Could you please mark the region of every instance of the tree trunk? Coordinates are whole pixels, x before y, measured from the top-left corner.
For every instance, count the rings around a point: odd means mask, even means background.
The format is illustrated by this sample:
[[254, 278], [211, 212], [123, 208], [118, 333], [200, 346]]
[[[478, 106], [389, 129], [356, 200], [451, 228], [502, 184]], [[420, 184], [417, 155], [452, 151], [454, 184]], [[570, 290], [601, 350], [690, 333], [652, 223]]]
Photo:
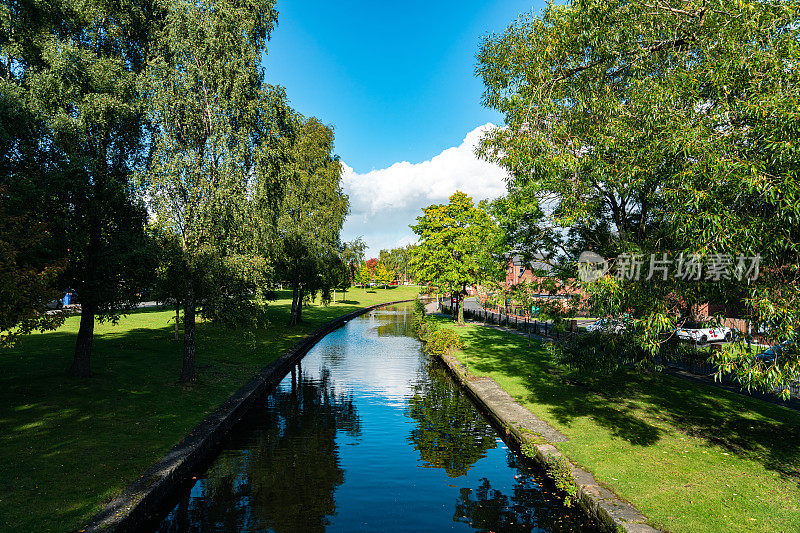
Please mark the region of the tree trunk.
[[303, 306], [304, 290], [302, 282], [299, 287], [298, 303], [297, 310], [296, 319], [298, 324], [302, 322], [302, 314]]
[[296, 325], [299, 321], [298, 320], [298, 283], [293, 283], [293, 293], [291, 310], [290, 315], [289, 325], [292, 326]]
[[174, 340], [177, 342], [179, 339], [179, 332], [180, 310], [180, 303], [176, 301], [175, 308], [175, 321], [174, 336]]
[[[88, 244], [84, 261], [83, 283], [81, 284], [79, 293], [82, 299], [80, 324], [75, 347], [73, 362], [69, 370], [69, 374], [75, 377], [85, 378], [91, 376], [90, 361], [93, 340], [94, 320], [97, 309], [97, 273], [101, 241], [102, 223], [96, 209], [90, 209], [88, 221]], [[102, 179], [96, 185], [95, 196], [100, 195]]]
[[459, 300], [458, 301], [458, 315], [457, 322], [460, 326], [464, 324], [464, 320], [463, 307], [464, 301], [467, 294], [466, 285], [464, 285], [458, 295]]
[[195, 379], [195, 322], [196, 304], [192, 290], [190, 289], [184, 305], [184, 339], [183, 362], [180, 383], [192, 383]]
[[95, 311], [96, 307], [94, 303], [84, 302], [81, 307], [81, 316], [80, 325], [75, 347], [73, 362], [69, 370], [69, 375], [76, 377], [85, 378], [91, 376], [90, 361], [93, 339]]

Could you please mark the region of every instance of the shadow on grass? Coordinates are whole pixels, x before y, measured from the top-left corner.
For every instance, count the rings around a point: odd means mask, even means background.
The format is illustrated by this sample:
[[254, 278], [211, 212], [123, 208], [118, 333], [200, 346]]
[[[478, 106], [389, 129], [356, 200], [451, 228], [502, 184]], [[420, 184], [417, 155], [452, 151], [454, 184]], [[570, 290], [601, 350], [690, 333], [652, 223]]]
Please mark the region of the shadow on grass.
[[[307, 332], [305, 327], [287, 332], [282, 322], [249, 335], [203, 323], [198, 325], [197, 384], [190, 388], [177, 383], [181, 370], [182, 342], [173, 341], [174, 326], [166, 323], [166, 314], [138, 313], [119, 326], [105, 328], [94, 338], [91, 379], [72, 379], [65, 374], [72, 358], [76, 332], [70, 329], [26, 337], [13, 349], [0, 354], [4, 371], [0, 376], [0, 469], [4, 474], [0, 480], [0, 530], [6, 522], [19, 531], [70, 530], [98, 509], [103, 502], [165, 452], [251, 376]], [[275, 308], [276, 317], [282, 317], [281, 310]], [[36, 500], [35, 510], [29, 503]]]
[[475, 328], [461, 334], [471, 353], [479, 353], [482, 357], [470, 357], [470, 366], [475, 371], [485, 373], [497, 371], [510, 376], [522, 377], [530, 394], [524, 400], [549, 406], [558, 422], [567, 425], [578, 417], [590, 417], [613, 434], [637, 446], [651, 446], [657, 443], [665, 430], [651, 421], [659, 419], [683, 433], [703, 439], [741, 457], [761, 462], [765, 467], [800, 482], [800, 413], [780, 408], [759, 400], [657, 373], [642, 374], [629, 371], [587, 384], [568, 380], [556, 370], [545, 347], [539, 345], [529, 348], [524, 338], [513, 335], [507, 338], [502, 332], [486, 328]]

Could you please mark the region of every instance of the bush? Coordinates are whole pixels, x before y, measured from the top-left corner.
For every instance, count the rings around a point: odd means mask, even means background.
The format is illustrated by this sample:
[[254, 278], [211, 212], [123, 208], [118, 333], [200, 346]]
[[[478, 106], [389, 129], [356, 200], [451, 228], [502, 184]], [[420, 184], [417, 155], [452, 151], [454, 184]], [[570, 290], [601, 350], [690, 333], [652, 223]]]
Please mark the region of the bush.
[[586, 375], [608, 375], [619, 371], [626, 367], [641, 365], [649, 360], [647, 352], [639, 345], [635, 341], [632, 336], [624, 334], [611, 334], [600, 332], [589, 332], [584, 334], [573, 335], [559, 342], [548, 343], [548, 347], [557, 363]]
[[419, 299], [414, 300], [413, 316], [416, 321], [420, 321], [424, 318], [425, 314], [425, 304]]
[[435, 322], [422, 318], [416, 322], [415, 329], [417, 336], [423, 343], [427, 341], [429, 336], [440, 328]]
[[452, 329], [436, 327], [432, 331], [427, 334], [425, 340], [425, 352], [434, 356], [442, 356], [448, 353], [452, 350], [460, 349], [463, 345], [461, 339]]

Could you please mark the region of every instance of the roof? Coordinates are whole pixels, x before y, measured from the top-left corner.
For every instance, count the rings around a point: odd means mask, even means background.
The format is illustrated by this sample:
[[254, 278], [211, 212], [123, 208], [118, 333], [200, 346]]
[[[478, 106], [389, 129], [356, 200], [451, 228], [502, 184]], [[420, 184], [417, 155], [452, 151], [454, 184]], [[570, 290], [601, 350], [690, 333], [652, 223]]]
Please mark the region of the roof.
[[545, 258], [544, 254], [538, 253], [534, 254], [534, 258], [532, 262], [525, 266], [521, 254], [516, 253], [511, 256], [510, 260], [515, 267], [523, 266], [532, 271], [542, 270], [549, 274], [553, 270], [551, 266], [543, 261]]

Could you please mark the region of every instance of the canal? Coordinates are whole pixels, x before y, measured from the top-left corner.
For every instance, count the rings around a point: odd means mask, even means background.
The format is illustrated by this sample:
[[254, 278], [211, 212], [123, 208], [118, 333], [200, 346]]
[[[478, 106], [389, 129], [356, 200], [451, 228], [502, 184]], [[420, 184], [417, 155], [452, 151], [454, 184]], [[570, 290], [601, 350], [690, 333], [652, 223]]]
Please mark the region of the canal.
[[566, 508], [537, 471], [523, 464], [439, 364], [429, 360], [409, 330], [412, 306], [400, 305], [373, 311], [354, 320], [323, 338], [273, 392], [262, 398], [235, 429], [220, 454], [175, 501], [175, 505], [154, 528], [158, 531], [268, 531], [285, 532], [354, 531], [593, 531], [578, 510]]

